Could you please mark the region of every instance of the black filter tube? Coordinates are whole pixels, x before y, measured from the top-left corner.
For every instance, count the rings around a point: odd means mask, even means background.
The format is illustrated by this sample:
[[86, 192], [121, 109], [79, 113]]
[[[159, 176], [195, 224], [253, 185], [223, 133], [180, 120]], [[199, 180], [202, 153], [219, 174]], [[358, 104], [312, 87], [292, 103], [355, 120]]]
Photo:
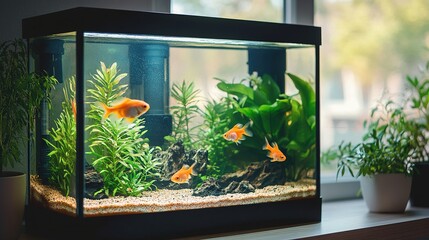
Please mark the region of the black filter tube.
[[168, 111], [169, 107], [169, 49], [168, 45], [162, 44], [150, 44], [134, 43], [129, 46], [130, 78], [130, 84], [129, 88], [131, 92], [131, 98], [137, 99], [141, 99], [149, 103], [151, 109], [142, 116], [145, 120], [145, 127], [148, 131], [146, 134], [150, 141], [150, 145], [162, 145], [164, 141], [164, 136], [171, 134], [172, 128], [172, 118]]
[[286, 60], [286, 51], [283, 49], [248, 49], [248, 61], [249, 75], [256, 71], [260, 77], [266, 74], [270, 75], [274, 81], [278, 84], [281, 93], [285, 93], [285, 82]]

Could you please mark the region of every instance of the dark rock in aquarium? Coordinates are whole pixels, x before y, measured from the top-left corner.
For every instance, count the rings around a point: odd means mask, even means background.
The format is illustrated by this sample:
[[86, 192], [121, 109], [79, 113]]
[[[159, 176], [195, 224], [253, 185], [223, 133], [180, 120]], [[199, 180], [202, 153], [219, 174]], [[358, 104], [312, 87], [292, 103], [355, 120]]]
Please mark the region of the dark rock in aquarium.
[[233, 193], [248, 193], [253, 192], [255, 191], [255, 187], [251, 185], [248, 181], [240, 181], [237, 186], [234, 187], [236, 188], [229, 190]]
[[247, 181], [256, 188], [263, 188], [270, 185], [283, 185], [286, 181], [286, 175], [284, 169], [285, 169], [282, 162], [271, 162], [268, 160], [261, 162], [256, 162], [252, 163], [244, 170], [238, 171], [234, 173], [224, 175], [220, 180], [223, 184], [220, 185], [227, 185], [232, 182], [235, 181], [239, 182], [243, 181]]
[[108, 198], [108, 196], [103, 193], [98, 194], [94, 197], [94, 193], [98, 191], [104, 187], [104, 182], [100, 174], [90, 165], [86, 165], [84, 176], [85, 180], [85, 198], [94, 199], [99, 199]]
[[217, 182], [217, 180], [213, 178], [209, 178], [209, 179], [202, 183], [200, 187], [195, 188], [193, 192], [193, 196], [202, 196], [200, 197], [209, 196], [217, 196], [225, 194], [224, 190]]
[[225, 194], [230, 193], [248, 193], [253, 192], [255, 191], [255, 187], [250, 184], [249, 181], [239, 181], [241, 182], [232, 181], [224, 190], [224, 192]]
[[190, 188], [194, 188], [196, 184], [193, 180], [196, 176], [192, 176], [188, 184], [179, 184], [175, 183], [170, 180], [171, 176], [179, 170], [185, 165], [190, 166], [195, 163], [194, 170], [197, 174], [205, 175], [207, 168], [208, 154], [207, 150], [200, 149], [196, 150], [193, 149], [188, 152], [186, 152], [182, 141], [179, 140], [168, 148], [166, 151], [162, 151], [156, 154], [161, 160], [162, 165], [161, 168], [161, 178], [154, 184], [159, 188], [177, 189]]
[[258, 188], [263, 188], [270, 185], [284, 185], [286, 181], [286, 176], [283, 163], [273, 162], [268, 160], [261, 162], [255, 162], [250, 164], [246, 169], [225, 175], [218, 180], [210, 179], [206, 181], [199, 187], [194, 190], [193, 195], [200, 196], [219, 195], [231, 193], [245, 193], [254, 192]]

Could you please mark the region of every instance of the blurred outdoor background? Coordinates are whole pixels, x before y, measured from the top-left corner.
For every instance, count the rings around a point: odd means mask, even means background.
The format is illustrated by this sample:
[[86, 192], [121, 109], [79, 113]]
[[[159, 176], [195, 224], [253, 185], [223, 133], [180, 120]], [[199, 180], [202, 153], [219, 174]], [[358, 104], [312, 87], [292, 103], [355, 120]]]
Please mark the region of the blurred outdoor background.
[[[429, 59], [429, 0], [315, 0], [315, 6], [314, 25], [322, 27], [321, 68], [320, 96], [321, 104], [321, 145], [322, 151], [343, 141], [360, 141], [362, 134], [363, 121], [369, 117], [370, 109], [382, 95], [386, 91], [393, 95], [398, 94], [406, 87], [406, 75], [416, 76]], [[287, 1], [276, 0], [171, 0], [171, 12], [175, 13], [276, 22], [284, 22], [284, 6]], [[239, 79], [246, 77], [246, 71], [245, 66], [231, 66], [228, 56], [228, 50], [218, 56], [209, 55], [217, 53], [198, 53], [198, 49], [192, 54], [181, 54], [179, 50], [171, 52], [172, 58], [180, 58], [180, 62], [187, 61], [196, 61], [203, 56], [214, 60], [205, 69], [196, 69], [194, 73], [183, 73], [171, 66], [172, 76], [182, 76], [183, 79], [172, 79], [172, 81], [180, 81], [184, 79], [209, 78], [216, 76], [211, 70], [221, 68], [228, 78]], [[335, 163], [322, 164], [322, 176], [334, 175], [336, 167]], [[199, 86], [205, 88], [209, 95], [217, 95], [209, 92], [215, 85]], [[242, 58], [247, 58], [243, 53]], [[301, 62], [294, 65], [301, 65]]]

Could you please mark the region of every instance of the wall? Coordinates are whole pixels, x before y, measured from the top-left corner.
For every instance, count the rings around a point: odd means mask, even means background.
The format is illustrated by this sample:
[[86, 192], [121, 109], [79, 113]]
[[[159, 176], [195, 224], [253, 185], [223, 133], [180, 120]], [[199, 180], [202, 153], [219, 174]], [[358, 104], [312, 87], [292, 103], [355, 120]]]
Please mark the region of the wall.
[[25, 18], [76, 7], [89, 7], [110, 8], [130, 10], [141, 11], [147, 11], [170, 12], [170, 0], [6, 0], [7, 3], [1, 2], [3, 3], [0, 9], [0, 41], [10, 40], [21, 37], [21, 20]]

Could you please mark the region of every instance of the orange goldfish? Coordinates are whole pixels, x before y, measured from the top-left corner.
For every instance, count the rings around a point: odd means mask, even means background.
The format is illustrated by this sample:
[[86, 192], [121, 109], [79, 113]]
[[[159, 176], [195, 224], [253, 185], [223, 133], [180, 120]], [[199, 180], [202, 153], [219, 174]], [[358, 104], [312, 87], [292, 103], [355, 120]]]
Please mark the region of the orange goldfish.
[[241, 141], [246, 139], [245, 135], [251, 137], [253, 136], [253, 134], [248, 128], [250, 122], [243, 126], [243, 125], [239, 123], [237, 124], [232, 128], [226, 132], [223, 136], [225, 140], [235, 142], [237, 145], [242, 142]]
[[281, 152], [277, 144], [274, 141], [273, 146], [270, 145], [267, 139], [268, 138], [265, 138], [266, 144], [263, 148], [263, 150], [267, 150], [270, 152], [266, 155], [273, 160], [270, 161], [273, 162], [282, 162], [286, 160], [286, 156]]
[[117, 104], [114, 106], [110, 107], [104, 104], [102, 104], [103, 107], [105, 111], [103, 118], [107, 118], [110, 114], [114, 113], [120, 118], [124, 118], [128, 121], [130, 122], [134, 121], [135, 118], [145, 113], [150, 109], [150, 105], [147, 103], [141, 100], [137, 100], [126, 98], [122, 101], [122, 102]]
[[171, 180], [172, 182], [180, 184], [187, 183], [189, 183], [189, 179], [191, 178], [191, 173], [192, 175], [196, 175], [196, 174], [193, 169], [196, 163], [195, 161], [195, 163], [190, 166], [190, 167], [187, 165], [183, 165], [181, 169], [176, 172], [176, 173], [172, 175]]
[[76, 102], [74, 98], [71, 103], [71, 105], [74, 116], [75, 122], [76, 120], [77, 111], [76, 108]]

